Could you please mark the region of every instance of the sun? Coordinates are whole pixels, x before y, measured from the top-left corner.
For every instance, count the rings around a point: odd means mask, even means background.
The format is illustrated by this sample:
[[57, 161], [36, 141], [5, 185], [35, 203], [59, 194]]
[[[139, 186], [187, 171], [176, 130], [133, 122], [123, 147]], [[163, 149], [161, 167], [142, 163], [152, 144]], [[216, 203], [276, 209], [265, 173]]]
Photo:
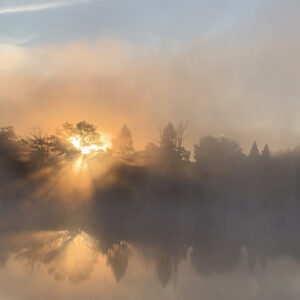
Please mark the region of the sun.
[[80, 143], [81, 145], [80, 140], [78, 137], [70, 137], [70, 141], [73, 145], [75, 148], [80, 149]]
[[82, 145], [82, 142], [80, 137], [78, 136], [73, 136], [69, 138], [70, 141], [76, 149], [80, 150], [82, 155], [87, 155], [99, 152], [104, 152], [109, 148], [109, 144], [108, 141], [103, 141], [99, 142], [99, 145], [95, 144], [87, 145]]

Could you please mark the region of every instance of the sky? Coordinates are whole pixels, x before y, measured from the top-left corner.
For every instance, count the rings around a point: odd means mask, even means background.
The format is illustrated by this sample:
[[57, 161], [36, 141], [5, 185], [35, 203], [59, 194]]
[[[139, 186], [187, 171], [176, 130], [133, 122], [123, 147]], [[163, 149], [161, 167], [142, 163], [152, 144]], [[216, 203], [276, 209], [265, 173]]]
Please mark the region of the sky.
[[0, 1], [0, 12], [1, 16], [0, 23], [2, 40], [15, 41], [28, 45], [59, 44], [64, 44], [80, 40], [90, 40], [102, 38], [113, 38], [132, 43], [141, 43], [149, 45], [160, 42], [179, 44], [206, 36], [212, 35], [219, 31], [223, 31], [248, 18], [261, 6], [260, 1], [239, 1], [235, 0], [223, 1], [218, 0], [208, 1], [190, 1], [169, 0], [161, 1], [155, 0], [151, 1], [139, 0], [117, 0], [113, 1], [101, 0], [74, 0], [40, 1]]
[[11, 1], [0, 1], [0, 126], [14, 125], [21, 134], [30, 126], [40, 126], [53, 130], [66, 120], [75, 121], [85, 119], [95, 123], [104, 132], [114, 136], [124, 122], [131, 128], [137, 147], [143, 147], [147, 141], [157, 142], [160, 129], [169, 121], [185, 120], [189, 122], [186, 144], [191, 150], [194, 143], [207, 134], [227, 136], [238, 140], [246, 152], [255, 138], [261, 148], [267, 142], [274, 151], [296, 146], [300, 141], [298, 112], [300, 108], [298, 98], [300, 94], [298, 79], [299, 44], [297, 40], [300, 4], [294, 0], [273, 0], [251, 1], [231, 0], [171, 1], [119, 0]]

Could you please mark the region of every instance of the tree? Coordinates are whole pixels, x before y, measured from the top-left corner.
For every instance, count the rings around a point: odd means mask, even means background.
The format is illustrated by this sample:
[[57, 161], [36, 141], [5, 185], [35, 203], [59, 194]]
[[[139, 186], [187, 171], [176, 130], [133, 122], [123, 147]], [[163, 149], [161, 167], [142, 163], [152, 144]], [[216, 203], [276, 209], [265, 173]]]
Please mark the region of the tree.
[[81, 121], [74, 125], [71, 123], [67, 122], [63, 124], [63, 128], [57, 133], [66, 140], [70, 140], [70, 137], [75, 137], [79, 139], [80, 141], [81, 146], [89, 146], [94, 144], [99, 145], [101, 145], [101, 136], [97, 129], [98, 128], [94, 125], [85, 121]]
[[48, 163], [49, 161], [50, 155], [55, 152], [56, 145], [57, 141], [56, 137], [52, 135], [49, 135], [46, 133], [40, 128], [35, 128], [30, 131], [29, 136], [25, 139], [23, 141], [24, 145], [28, 148], [29, 154], [30, 159], [44, 163]]
[[2, 127], [0, 130], [0, 141], [7, 140], [16, 140], [16, 135], [14, 131], [14, 127], [12, 126], [5, 126], [7, 127]]
[[165, 150], [171, 151], [175, 151], [177, 146], [177, 132], [175, 128], [171, 122], [169, 122], [165, 128], [163, 130], [160, 135], [160, 147]]
[[218, 140], [215, 138], [211, 136], [206, 136], [206, 137], [201, 138], [199, 143], [194, 145], [194, 158], [196, 162], [206, 161], [207, 160], [211, 157], [216, 157], [220, 155], [219, 151]]
[[160, 135], [160, 147], [163, 152], [170, 158], [182, 160], [189, 161], [190, 157], [190, 151], [186, 150], [182, 145], [185, 137], [185, 132], [187, 124], [188, 123], [179, 122], [179, 123], [176, 130], [174, 126], [170, 121], [165, 128], [163, 130]]
[[117, 138], [112, 141], [112, 151], [115, 156], [125, 159], [128, 159], [134, 152], [133, 142], [131, 133], [129, 129], [126, 124], [124, 124], [119, 133], [117, 137]]
[[81, 151], [81, 153], [86, 154], [90, 153], [90, 151], [99, 151], [103, 143], [101, 140], [101, 135], [98, 131], [97, 127], [94, 125], [85, 121], [81, 121], [75, 124], [67, 122], [63, 124], [62, 129], [57, 131], [58, 137], [56, 146], [56, 150], [61, 153], [66, 155], [68, 157], [72, 158], [74, 154], [76, 154]]
[[185, 133], [188, 123], [186, 122], [180, 121], [177, 126], [176, 135], [176, 146], [177, 148], [181, 148], [183, 144], [184, 139], [186, 138], [186, 134]]
[[241, 149], [238, 143], [234, 140], [223, 137], [217, 138], [210, 136], [206, 136], [201, 139], [199, 143], [194, 146], [194, 159], [198, 162], [207, 162], [205, 163], [213, 162], [217, 162], [232, 161], [243, 156]]
[[14, 127], [10, 126], [0, 128], [0, 186], [6, 182], [6, 180], [10, 180], [14, 177], [23, 176], [27, 171], [27, 166], [25, 160], [24, 146], [21, 141], [17, 136], [14, 131]]
[[17, 160], [19, 156], [21, 148], [20, 146], [21, 146], [14, 131], [14, 127], [10, 126], [6, 126], [8, 127], [2, 127], [0, 130], [0, 159], [1, 159], [7, 163], [13, 160]]
[[187, 150], [183, 147], [179, 147], [178, 146], [177, 151], [179, 155], [181, 160], [185, 161], [189, 161], [190, 160], [190, 156], [191, 152], [188, 150]]
[[150, 142], [146, 145], [145, 150], [147, 152], [152, 153], [156, 153], [158, 151], [159, 147], [155, 144], [152, 142]]
[[268, 159], [272, 156], [271, 155], [270, 150], [268, 145], [267, 143], [264, 147], [264, 148], [261, 155], [263, 159], [267, 160]]
[[248, 156], [253, 159], [255, 159], [259, 157], [260, 155], [257, 145], [256, 141], [254, 141], [252, 147]]
[[177, 126], [176, 135], [176, 144], [177, 152], [179, 153], [181, 160], [188, 161], [190, 160], [190, 156], [191, 152], [187, 150], [183, 147], [183, 142], [187, 135], [185, 133], [188, 123], [187, 122], [183, 123], [184, 122], [180, 121]]

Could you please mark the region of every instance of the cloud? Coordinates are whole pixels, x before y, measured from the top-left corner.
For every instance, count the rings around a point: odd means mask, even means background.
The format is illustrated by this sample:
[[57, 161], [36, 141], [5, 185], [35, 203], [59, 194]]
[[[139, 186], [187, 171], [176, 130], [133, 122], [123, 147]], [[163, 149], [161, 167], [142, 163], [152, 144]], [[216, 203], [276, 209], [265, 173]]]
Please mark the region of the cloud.
[[300, 139], [299, 127], [300, 123], [298, 116], [300, 91], [297, 79], [299, 75], [299, 44], [292, 34], [298, 21], [291, 11], [300, 9], [297, 5], [284, 4], [286, 15], [293, 19], [293, 26], [277, 12], [279, 9], [261, 11], [237, 32], [231, 32], [237, 36], [222, 36], [196, 41], [192, 44], [185, 44], [176, 49], [161, 45], [153, 47], [106, 39], [101, 39], [95, 42], [78, 41], [64, 45], [55, 45], [31, 48], [27, 47], [0, 47], [0, 69], [6, 69], [0, 76], [0, 117], [2, 126], [9, 124], [16, 125], [18, 133], [24, 127], [39, 125], [48, 129], [54, 129], [67, 120], [74, 122], [85, 119], [97, 124], [102, 130], [114, 135], [125, 121], [131, 129], [136, 143], [144, 146], [145, 140], [158, 139], [159, 131], [168, 121], [189, 120], [187, 144], [190, 150], [203, 134], [217, 135], [221, 132], [226, 136], [240, 141], [244, 149], [250, 148], [254, 139], [261, 146], [267, 142], [274, 149], [294, 147]]
[[67, 120], [74, 122], [86, 119], [98, 125], [100, 129], [112, 135], [116, 134], [125, 121], [131, 129], [137, 146], [141, 146], [150, 139], [155, 142], [159, 135], [159, 131], [168, 121], [189, 120], [188, 137], [187, 142], [190, 149], [201, 136], [208, 134], [216, 135], [220, 132], [226, 136], [236, 139], [247, 149], [255, 138], [259, 145], [269, 143], [273, 150], [283, 147], [294, 147], [300, 138], [298, 133], [299, 123], [296, 113], [299, 104], [295, 101], [300, 93], [297, 80], [298, 66], [297, 46], [286, 59], [282, 55], [282, 50], [268, 43], [262, 44], [260, 49], [253, 51], [253, 46], [248, 44], [231, 47], [222, 45], [218, 42], [207, 43], [203, 42], [174, 51], [166, 48], [158, 51], [144, 47], [111, 40], [102, 40], [93, 43], [80, 42], [63, 46], [53, 46], [37, 48], [0, 46], [0, 68], [4, 71], [0, 75], [0, 114], [2, 126], [9, 124], [16, 126], [18, 132], [31, 126], [41, 126], [47, 129], [54, 129]]
[[7, 36], [3, 35], [0, 35], [0, 45], [1, 49], [4, 45], [16, 46], [19, 46], [24, 45], [36, 38], [39, 35], [35, 34], [34, 34], [27, 36], [18, 38], [14, 37]]
[[75, 5], [81, 4], [89, 2], [89, 0], [77, 0], [73, 1], [60, 1], [44, 3], [35, 4], [31, 4], [19, 6], [7, 7], [0, 8], [0, 14], [4, 14], [21, 13], [31, 12], [49, 9], [57, 8]]

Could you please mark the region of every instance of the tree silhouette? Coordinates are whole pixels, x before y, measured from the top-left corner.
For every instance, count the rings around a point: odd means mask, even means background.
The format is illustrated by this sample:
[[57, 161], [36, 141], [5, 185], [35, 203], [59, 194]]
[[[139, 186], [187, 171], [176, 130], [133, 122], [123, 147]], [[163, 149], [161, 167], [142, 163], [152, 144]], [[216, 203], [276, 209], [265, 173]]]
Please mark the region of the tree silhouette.
[[[0, 128], [0, 187], [7, 181], [5, 180], [10, 180], [13, 178], [21, 177], [27, 174], [27, 167], [26, 154], [23, 143], [19, 137], [15, 134], [14, 127], [10, 126]], [[0, 195], [1, 193], [1, 187], [0, 189]]]
[[10, 126], [6, 126], [8, 127], [2, 127], [0, 130], [0, 161], [3, 161], [3, 163], [8, 163], [17, 160], [20, 154], [21, 148], [22, 148], [20, 144], [14, 131], [14, 127]]
[[0, 141], [9, 140], [16, 140], [16, 135], [14, 131], [14, 127], [12, 126], [5, 126], [7, 127], [2, 127], [0, 130]]
[[271, 155], [270, 150], [268, 145], [267, 143], [264, 147], [264, 148], [261, 155], [263, 159], [269, 159]]
[[254, 141], [252, 147], [248, 156], [253, 159], [255, 159], [259, 157], [260, 155], [257, 145], [256, 141]]
[[185, 133], [188, 123], [186, 122], [180, 121], [177, 126], [176, 135], [176, 147], [178, 148], [182, 147], [184, 139], [186, 138], [186, 134]]
[[25, 139], [23, 141], [24, 145], [28, 148], [30, 158], [37, 163], [48, 163], [51, 155], [55, 152], [56, 147], [57, 139], [55, 136], [46, 134], [41, 128], [35, 128], [30, 131], [29, 136]]
[[240, 147], [238, 143], [233, 140], [223, 137], [217, 138], [210, 136], [206, 136], [200, 140], [199, 144], [195, 144], [194, 149], [194, 159], [198, 162], [207, 162], [205, 163], [214, 162], [218, 162], [227, 160], [228, 161], [232, 161], [237, 158], [242, 158], [242, 152]]
[[[41, 161], [48, 161], [57, 152], [66, 153], [69, 136], [78, 136], [86, 144], [99, 141], [96, 127], [84, 121], [77, 124], [65, 123], [60, 136], [51, 136], [40, 130], [33, 131], [26, 139], [27, 147], [33, 155], [22, 165], [23, 144], [12, 127], [3, 127], [0, 131], [0, 243], [0, 264], [14, 253], [23, 258], [30, 253], [47, 265], [61, 252], [52, 231], [60, 228], [72, 231], [79, 227], [89, 231], [100, 243], [91, 247], [106, 254], [108, 264], [118, 282], [125, 275], [132, 244], [143, 256], [152, 258], [160, 282], [165, 286], [176, 274], [178, 263], [190, 252], [190, 262], [198, 273], [204, 275], [231, 271], [237, 265], [247, 259], [251, 268], [270, 259], [288, 255], [299, 262], [300, 244], [298, 237], [300, 231], [299, 206], [300, 151], [288, 151], [271, 154], [267, 144], [260, 154], [255, 141], [249, 155], [259, 159], [245, 159], [238, 142], [227, 138], [207, 136], [202, 138], [195, 146], [195, 162], [183, 163], [179, 148], [183, 145], [185, 125], [177, 127], [169, 123], [162, 131], [159, 145], [148, 144], [143, 154], [153, 159], [140, 165], [135, 162], [117, 161], [105, 163], [105, 157], [97, 163], [98, 155], [89, 166], [95, 187], [91, 200], [79, 205], [65, 204], [65, 193], [60, 195], [59, 190], [72, 180], [76, 183], [84, 176], [73, 176], [73, 162], [57, 160], [43, 171], [36, 172], [34, 155], [41, 156]], [[131, 134], [127, 126], [122, 128], [118, 145], [124, 154], [133, 151]], [[51, 233], [46, 244], [42, 241], [47, 233], [39, 234], [29, 242], [25, 234], [46, 229]], [[84, 280], [87, 273], [76, 272], [72, 280]], [[21, 231], [22, 235], [12, 240], [12, 235]], [[69, 240], [61, 236], [58, 243]], [[105, 172], [95, 172], [99, 166]], [[62, 242], [63, 249], [69, 242]], [[19, 165], [25, 166], [21, 173]], [[163, 165], [164, 160], [169, 164]]]
[[110, 265], [113, 272], [115, 278], [117, 282], [119, 282], [125, 274], [128, 265], [128, 261], [131, 254], [130, 250], [127, 243], [126, 243], [122, 241], [118, 243], [113, 245], [110, 249], [108, 249], [107, 257], [107, 261], [108, 265]]
[[138, 153], [138, 155], [139, 157], [140, 155], [142, 164], [152, 164], [158, 161], [159, 157], [159, 152], [160, 154], [159, 148], [155, 143], [151, 142], [146, 145], [144, 150]]
[[163, 130], [160, 135], [160, 147], [165, 150], [168, 151], [174, 151], [176, 150], [177, 134], [176, 130], [174, 126], [170, 121], [165, 128]]
[[130, 131], [126, 124], [124, 124], [119, 133], [117, 137], [117, 138], [112, 141], [112, 151], [114, 155], [118, 157], [124, 159], [129, 159], [134, 152], [134, 150], [132, 136]]
[[180, 160], [189, 161], [190, 155], [190, 151], [187, 150], [182, 146], [185, 135], [186, 124], [183, 124], [181, 121], [178, 125], [176, 130], [174, 126], [170, 121], [165, 128], [163, 130], [160, 135], [160, 148], [164, 154], [164, 160], [165, 158], [166, 160], [168, 156], [171, 161], [175, 159]]
[[185, 132], [188, 124], [187, 122], [183, 123], [184, 122], [180, 121], [177, 126], [176, 135], [176, 144], [177, 152], [179, 153], [181, 160], [188, 161], [190, 160], [190, 156], [191, 152], [187, 150], [183, 147], [183, 142], [186, 137], [186, 136]]
[[63, 124], [63, 126], [62, 130], [58, 131], [58, 134], [66, 140], [67, 140], [71, 137], [75, 137], [79, 138], [81, 146], [89, 146], [95, 144], [100, 146], [102, 144], [101, 141], [101, 136], [97, 129], [98, 128], [94, 125], [85, 121], [81, 121], [76, 124], [75, 125], [71, 123], [67, 122]]

